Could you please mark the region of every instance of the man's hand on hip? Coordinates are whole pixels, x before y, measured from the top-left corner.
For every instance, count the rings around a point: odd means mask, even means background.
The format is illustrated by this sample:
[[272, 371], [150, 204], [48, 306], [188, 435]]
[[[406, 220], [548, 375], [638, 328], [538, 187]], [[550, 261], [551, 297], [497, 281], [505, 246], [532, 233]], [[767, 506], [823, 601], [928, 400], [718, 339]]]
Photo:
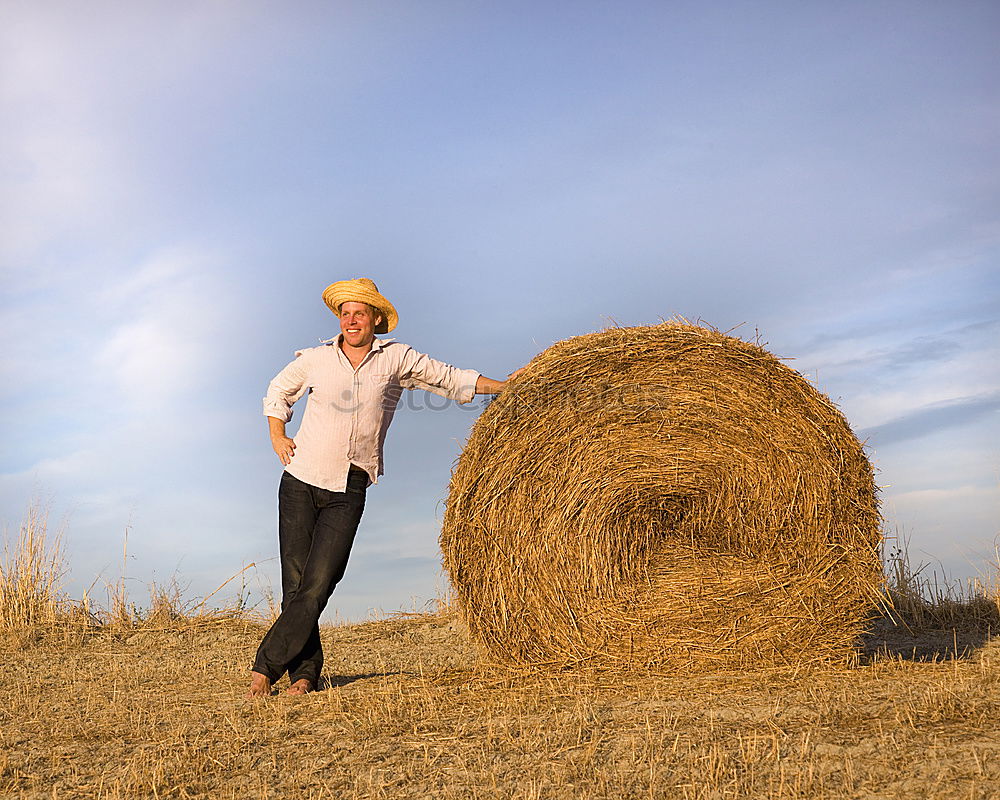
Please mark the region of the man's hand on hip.
[[290, 463], [296, 446], [294, 440], [283, 435], [272, 436], [272, 445], [282, 464], [286, 466]]
[[296, 446], [293, 440], [285, 435], [285, 422], [277, 418], [268, 416], [269, 431], [273, 449], [278, 456], [282, 464], [286, 466], [290, 463]]

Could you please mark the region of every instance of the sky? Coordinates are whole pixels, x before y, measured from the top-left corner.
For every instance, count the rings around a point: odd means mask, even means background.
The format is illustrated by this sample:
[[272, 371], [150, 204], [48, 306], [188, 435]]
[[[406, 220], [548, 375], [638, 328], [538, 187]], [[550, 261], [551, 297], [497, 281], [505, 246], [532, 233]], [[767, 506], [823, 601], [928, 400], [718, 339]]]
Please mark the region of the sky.
[[[62, 532], [69, 566], [65, 591], [97, 597], [120, 578], [140, 605], [150, 582], [177, 582], [187, 598], [204, 597], [249, 565], [216, 599], [245, 584], [254, 599], [279, 591], [275, 496], [281, 468], [270, 447], [260, 403], [268, 382], [294, 355], [338, 331], [320, 293], [335, 279], [370, 276], [400, 311], [395, 337], [443, 361], [501, 379], [556, 341], [616, 324], [651, 324], [677, 315], [763, 342], [838, 403], [877, 468], [886, 532], [918, 563], [960, 580], [987, 571], [1000, 537], [1000, 53], [1000, 7], [995, 3], [581, 2], [73, 2], [0, 0], [0, 239], [3, 423], [0, 518], [9, 537], [34, 501], [48, 510], [50, 530]], [[372, 489], [347, 575], [331, 599], [326, 620], [424, 608], [446, 590], [437, 542], [450, 472], [483, 403], [458, 406], [409, 392], [388, 436], [385, 476]]]

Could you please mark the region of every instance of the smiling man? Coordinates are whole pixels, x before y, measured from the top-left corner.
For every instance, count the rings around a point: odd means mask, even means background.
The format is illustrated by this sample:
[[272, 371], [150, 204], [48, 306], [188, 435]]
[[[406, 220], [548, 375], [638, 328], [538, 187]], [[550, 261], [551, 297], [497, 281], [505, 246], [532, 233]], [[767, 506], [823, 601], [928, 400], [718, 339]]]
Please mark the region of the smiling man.
[[[319, 347], [302, 350], [270, 383], [264, 403], [273, 448], [284, 467], [279, 487], [279, 542], [282, 577], [282, 612], [263, 638], [256, 655], [248, 697], [270, 696], [273, 683], [287, 671], [290, 681], [288, 694], [304, 694], [316, 688], [324, 660], [317, 621], [336, 585], [343, 576], [364, 507], [367, 488], [383, 473], [383, 442], [404, 388], [422, 388], [466, 404], [477, 394], [498, 394], [507, 382], [489, 379], [474, 370], [463, 370], [435, 360], [398, 341], [377, 339], [375, 334], [392, 331], [399, 319], [395, 308], [367, 277], [332, 283], [323, 293], [324, 302], [339, 318], [341, 334]], [[307, 393], [309, 399], [295, 440], [284, 432], [295, 402]]]

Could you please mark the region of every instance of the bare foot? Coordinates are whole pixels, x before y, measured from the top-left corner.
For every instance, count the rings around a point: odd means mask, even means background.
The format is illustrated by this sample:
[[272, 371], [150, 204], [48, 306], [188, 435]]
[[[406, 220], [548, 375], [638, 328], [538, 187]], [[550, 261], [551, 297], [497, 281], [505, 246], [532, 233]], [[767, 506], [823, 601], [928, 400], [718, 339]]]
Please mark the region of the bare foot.
[[292, 683], [285, 693], [289, 695], [304, 695], [313, 691], [314, 687], [311, 681], [303, 678]]
[[269, 696], [271, 692], [271, 680], [266, 676], [260, 673], [252, 672], [252, 681], [246, 696], [249, 699]]

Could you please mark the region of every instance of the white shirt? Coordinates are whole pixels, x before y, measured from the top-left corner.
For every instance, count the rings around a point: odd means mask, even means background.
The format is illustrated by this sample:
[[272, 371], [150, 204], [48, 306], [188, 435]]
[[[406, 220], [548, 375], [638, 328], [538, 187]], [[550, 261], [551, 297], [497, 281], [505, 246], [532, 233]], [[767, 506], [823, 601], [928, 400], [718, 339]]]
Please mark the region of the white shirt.
[[403, 389], [421, 388], [462, 403], [472, 401], [480, 373], [474, 370], [462, 370], [435, 360], [400, 342], [376, 339], [356, 371], [340, 348], [341, 334], [324, 345], [297, 351], [296, 358], [278, 373], [269, 385], [263, 404], [263, 414], [288, 422], [292, 416], [292, 404], [308, 393], [307, 405], [298, 431], [294, 438], [296, 448], [286, 471], [306, 483], [332, 491], [345, 491], [349, 468], [353, 463], [366, 471], [372, 483], [383, 473], [383, 443]]

